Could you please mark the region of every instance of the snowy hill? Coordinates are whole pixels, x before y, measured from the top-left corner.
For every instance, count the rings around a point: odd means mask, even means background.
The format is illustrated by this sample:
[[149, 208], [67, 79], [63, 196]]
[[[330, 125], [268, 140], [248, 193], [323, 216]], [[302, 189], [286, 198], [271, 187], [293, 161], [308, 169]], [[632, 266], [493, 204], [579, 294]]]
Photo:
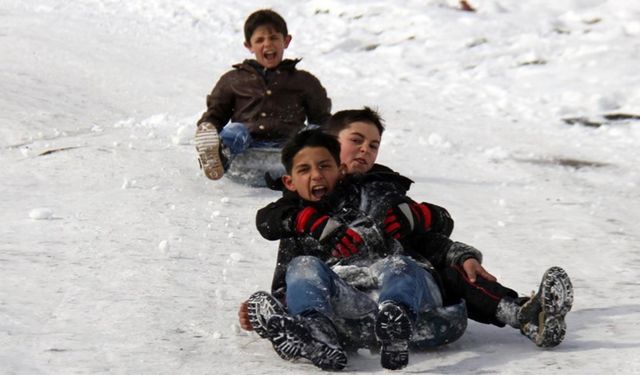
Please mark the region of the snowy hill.
[[[313, 365], [280, 361], [267, 342], [239, 330], [236, 323], [237, 304], [256, 290], [269, 288], [277, 244], [263, 240], [254, 229], [254, 211], [277, 197], [275, 192], [205, 179], [198, 169], [192, 138], [197, 118], [205, 108], [205, 98], [220, 75], [234, 63], [251, 56], [242, 46], [242, 25], [247, 14], [269, 6], [284, 15], [294, 39], [285, 56], [304, 58], [299, 67], [319, 76], [338, 110], [366, 105], [377, 107], [388, 122], [379, 160], [416, 181], [410, 196], [446, 206], [457, 222], [453, 238], [474, 245], [484, 252], [486, 268], [509, 286], [525, 294], [532, 292], [547, 266], [560, 265], [572, 276], [576, 297], [565, 342], [553, 350], [540, 350], [514, 330], [471, 323], [463, 338], [449, 346], [413, 355], [405, 372], [445, 374], [463, 373], [556, 374], [639, 373], [640, 189], [640, 119], [640, 104], [640, 3], [617, 0], [472, 1], [478, 12], [460, 12], [453, 0], [412, 1], [271, 1], [133, 0], [125, 2], [102, 0], [4, 0], [0, 5], [0, 331], [0, 374], [261, 374], [319, 372]], [[351, 358], [346, 373], [384, 373], [377, 357], [363, 351]]]

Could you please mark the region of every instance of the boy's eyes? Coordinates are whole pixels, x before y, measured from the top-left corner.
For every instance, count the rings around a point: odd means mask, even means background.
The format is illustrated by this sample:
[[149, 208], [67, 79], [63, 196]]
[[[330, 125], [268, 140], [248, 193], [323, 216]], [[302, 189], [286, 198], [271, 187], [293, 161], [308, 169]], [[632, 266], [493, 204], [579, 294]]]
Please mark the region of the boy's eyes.
[[[352, 138], [351, 141], [353, 143], [359, 145], [363, 143], [364, 143], [364, 139], [360, 138]], [[378, 149], [379, 147], [379, 143], [370, 143], [369, 146], [370, 147], [373, 149]]]
[[[295, 173], [300, 174], [310, 173], [311, 168], [310, 166], [302, 166], [295, 169]], [[321, 163], [320, 165], [319, 163], [317, 168], [322, 170], [329, 169], [333, 167], [333, 164], [329, 162], [326, 163]]]
[[[253, 44], [260, 44], [265, 42], [267, 38], [266, 37], [259, 37], [255, 39], [254, 39], [252, 43]], [[281, 39], [279, 35], [277, 34], [275, 34], [268, 37], [268, 39], [271, 41], [277, 41]]]

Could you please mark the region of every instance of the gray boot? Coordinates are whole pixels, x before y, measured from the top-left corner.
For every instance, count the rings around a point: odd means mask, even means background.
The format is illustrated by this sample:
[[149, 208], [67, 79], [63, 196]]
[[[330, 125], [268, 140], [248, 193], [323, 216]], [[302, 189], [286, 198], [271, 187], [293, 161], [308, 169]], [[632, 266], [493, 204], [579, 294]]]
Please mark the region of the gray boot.
[[558, 345], [564, 338], [566, 331], [565, 317], [572, 307], [573, 299], [573, 288], [569, 277], [561, 267], [552, 267], [544, 273], [538, 292], [522, 304], [522, 300], [513, 300], [505, 298], [499, 302], [496, 316], [499, 320], [513, 327], [520, 329], [521, 333], [527, 337], [539, 347], [553, 347]]

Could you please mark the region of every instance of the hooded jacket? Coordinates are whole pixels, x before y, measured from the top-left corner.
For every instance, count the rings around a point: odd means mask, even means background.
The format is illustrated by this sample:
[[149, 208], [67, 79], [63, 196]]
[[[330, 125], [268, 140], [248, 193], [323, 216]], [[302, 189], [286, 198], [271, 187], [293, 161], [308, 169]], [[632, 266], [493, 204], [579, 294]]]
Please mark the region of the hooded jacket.
[[242, 123], [247, 126], [254, 140], [282, 140], [299, 131], [304, 125], [306, 120], [309, 124], [324, 125], [330, 117], [331, 103], [324, 88], [316, 77], [306, 71], [298, 70], [296, 66], [300, 59], [285, 59], [274, 69], [265, 69], [254, 60], [246, 60], [239, 64], [233, 65], [233, 70], [223, 74], [207, 98], [207, 110], [197, 123], [208, 122], [214, 124], [219, 132], [229, 121]]

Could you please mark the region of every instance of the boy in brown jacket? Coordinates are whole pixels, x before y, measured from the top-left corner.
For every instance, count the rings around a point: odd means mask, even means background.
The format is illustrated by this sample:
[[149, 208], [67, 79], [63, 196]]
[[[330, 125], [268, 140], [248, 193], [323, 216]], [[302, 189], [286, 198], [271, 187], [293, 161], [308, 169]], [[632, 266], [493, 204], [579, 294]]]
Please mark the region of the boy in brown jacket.
[[201, 167], [208, 178], [216, 180], [222, 177], [232, 158], [252, 147], [281, 147], [290, 136], [303, 128], [305, 124], [322, 126], [330, 118], [331, 102], [319, 80], [308, 72], [295, 69], [300, 59], [283, 59], [284, 52], [293, 38], [288, 33], [286, 21], [273, 10], [263, 9], [252, 13], [245, 22], [244, 29], [245, 40], [244, 45], [256, 57], [235, 65], [233, 70], [223, 74], [207, 98], [207, 110], [198, 122], [195, 141]]

